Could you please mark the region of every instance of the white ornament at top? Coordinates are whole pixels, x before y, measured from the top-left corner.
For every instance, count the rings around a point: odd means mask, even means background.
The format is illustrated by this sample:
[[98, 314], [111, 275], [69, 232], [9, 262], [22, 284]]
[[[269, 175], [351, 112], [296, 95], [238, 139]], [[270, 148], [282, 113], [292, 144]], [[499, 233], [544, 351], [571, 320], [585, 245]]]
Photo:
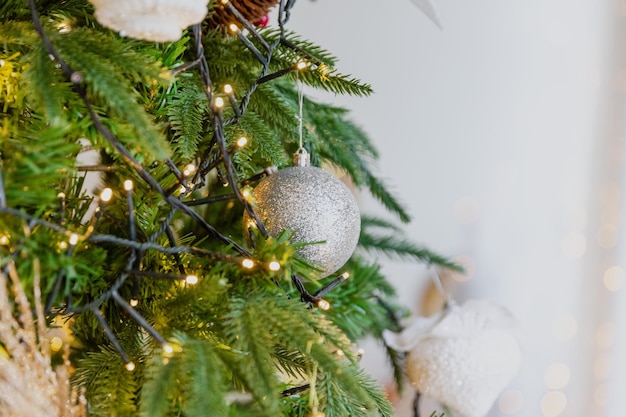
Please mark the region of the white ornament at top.
[[398, 334], [386, 331], [383, 335], [388, 345], [397, 350], [408, 352], [407, 363], [407, 373], [412, 383], [419, 392], [444, 404], [463, 417], [482, 417], [486, 415], [497, 398], [517, 373], [521, 365], [522, 356], [520, 344], [515, 334], [516, 322], [505, 308], [486, 301], [469, 301], [460, 307], [455, 305], [446, 312], [431, 318], [416, 318], [402, 333]]
[[208, 13], [207, 6], [208, 0], [88, 0], [95, 6], [95, 17], [99, 23], [109, 28], [120, 32], [120, 35], [140, 39], [158, 42], [175, 41], [180, 39], [183, 29], [191, 25], [200, 23]]

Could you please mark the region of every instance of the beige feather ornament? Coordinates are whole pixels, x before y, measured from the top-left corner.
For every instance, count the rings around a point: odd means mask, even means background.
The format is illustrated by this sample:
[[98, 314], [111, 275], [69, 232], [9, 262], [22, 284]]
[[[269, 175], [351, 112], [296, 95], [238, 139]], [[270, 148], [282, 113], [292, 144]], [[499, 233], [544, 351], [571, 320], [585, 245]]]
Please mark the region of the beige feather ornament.
[[0, 273], [0, 417], [86, 417], [86, 400], [70, 384], [71, 366], [66, 356], [63, 365], [53, 368], [51, 364], [50, 343], [41, 305], [37, 274], [35, 274], [35, 316], [32, 310], [13, 264], [9, 264]]

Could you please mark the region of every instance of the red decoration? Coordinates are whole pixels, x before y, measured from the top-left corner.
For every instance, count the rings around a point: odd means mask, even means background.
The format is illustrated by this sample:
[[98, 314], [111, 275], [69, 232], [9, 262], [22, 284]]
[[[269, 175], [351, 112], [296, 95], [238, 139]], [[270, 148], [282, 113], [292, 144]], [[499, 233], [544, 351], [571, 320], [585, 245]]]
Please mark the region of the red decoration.
[[258, 20], [254, 22], [255, 27], [256, 26], [263, 27], [263, 28], [267, 26], [269, 22], [269, 17], [268, 15], [264, 15]]

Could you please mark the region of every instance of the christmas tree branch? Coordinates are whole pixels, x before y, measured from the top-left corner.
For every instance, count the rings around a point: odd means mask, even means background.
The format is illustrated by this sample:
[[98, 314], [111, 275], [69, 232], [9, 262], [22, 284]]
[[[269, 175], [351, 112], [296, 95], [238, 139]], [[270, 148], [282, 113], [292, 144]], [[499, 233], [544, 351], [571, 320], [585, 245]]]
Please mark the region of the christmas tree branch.
[[[173, 256], [180, 273], [184, 275], [186, 275], [185, 267], [183, 265], [181, 261], [180, 254], [178, 253], [174, 253]], [[176, 246], [176, 242], [175, 237], [171, 229], [171, 227], [167, 227], [165, 231], [166, 235], [167, 236], [169, 245], [172, 247]]]
[[102, 315], [98, 307], [95, 306], [89, 309], [96, 318], [100, 326], [109, 340], [124, 362], [128, 367], [128, 364], [132, 362], [126, 352], [121, 345], [119, 341], [110, 327]]
[[[71, 67], [63, 60], [50, 41], [42, 27], [41, 22], [36, 11], [34, 0], [29, 0], [29, 6], [31, 10], [33, 22], [37, 32], [41, 38], [48, 53], [53, 56], [70, 82], [83, 101], [87, 109], [94, 126], [98, 131], [109, 143], [117, 152], [127, 164], [132, 167], [149, 186], [164, 197], [167, 202], [192, 218], [211, 235], [215, 237], [238, 252], [243, 255], [249, 255], [248, 251], [232, 240], [218, 232], [214, 227], [209, 224], [200, 216], [176, 198], [166, 193], [159, 184], [148, 172], [131, 154], [109, 129], [104, 125], [88, 99], [86, 91], [82, 83], [83, 77], [77, 72], [73, 71]], [[205, 57], [203, 66], [206, 66], [206, 73], [208, 77], [208, 68]], [[208, 79], [208, 86], [210, 87], [210, 79]], [[209, 98], [211, 93], [207, 91]]]
[[238, 182], [237, 175], [229, 155], [225, 141], [224, 132], [224, 124], [220, 107], [216, 105], [216, 100], [214, 100], [212, 83], [202, 41], [201, 28], [199, 24], [193, 26], [193, 32], [195, 41], [197, 56], [201, 60], [200, 67], [201, 77], [205, 86], [205, 94], [210, 105], [209, 109], [213, 114], [213, 121], [214, 139], [219, 148], [222, 160], [227, 172], [228, 182], [237, 200], [241, 202], [249, 216], [254, 220], [261, 233], [266, 237], [268, 234], [261, 220], [254, 211], [250, 204], [242, 195], [238, 187]]

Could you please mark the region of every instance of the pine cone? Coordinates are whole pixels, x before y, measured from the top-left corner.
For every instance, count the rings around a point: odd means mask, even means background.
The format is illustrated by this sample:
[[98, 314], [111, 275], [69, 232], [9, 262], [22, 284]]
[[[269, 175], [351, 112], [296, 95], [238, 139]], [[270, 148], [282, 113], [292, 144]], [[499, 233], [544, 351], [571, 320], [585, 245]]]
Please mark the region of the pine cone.
[[[249, 22], [254, 23], [258, 21], [264, 16], [268, 14], [270, 9], [276, 5], [279, 0], [230, 0], [231, 3]], [[208, 22], [211, 27], [228, 27], [230, 24], [235, 23], [239, 25], [235, 17], [230, 11], [228, 6], [221, 3], [221, 1], [218, 1], [215, 7], [210, 11], [210, 15]]]

